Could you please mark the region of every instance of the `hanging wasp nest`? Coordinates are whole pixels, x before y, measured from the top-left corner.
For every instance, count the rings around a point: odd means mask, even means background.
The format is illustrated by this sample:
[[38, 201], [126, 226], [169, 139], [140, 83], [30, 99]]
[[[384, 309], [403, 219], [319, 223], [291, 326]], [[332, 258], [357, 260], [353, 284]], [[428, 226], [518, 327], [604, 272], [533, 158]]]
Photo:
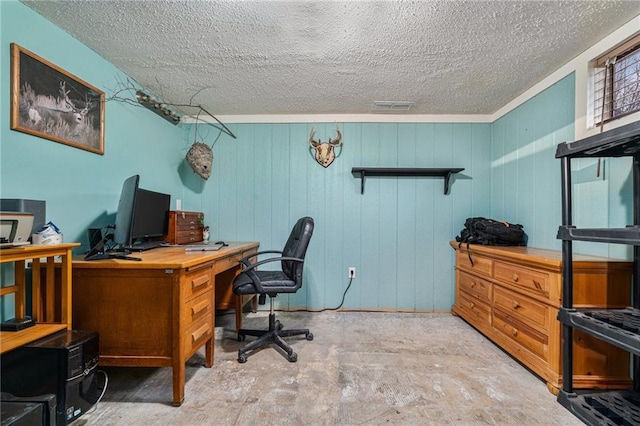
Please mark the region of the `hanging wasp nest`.
[[205, 180], [209, 178], [211, 174], [213, 157], [212, 149], [206, 144], [199, 142], [194, 142], [190, 148], [186, 155], [186, 160], [195, 173]]

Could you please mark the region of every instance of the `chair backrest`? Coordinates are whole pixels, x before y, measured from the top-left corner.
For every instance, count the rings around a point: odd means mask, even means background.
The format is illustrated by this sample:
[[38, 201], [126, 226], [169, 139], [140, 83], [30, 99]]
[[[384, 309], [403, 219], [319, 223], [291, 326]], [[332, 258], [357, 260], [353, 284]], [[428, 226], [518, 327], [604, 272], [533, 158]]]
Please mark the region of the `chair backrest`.
[[[306, 253], [314, 228], [314, 220], [310, 217], [303, 217], [296, 222], [284, 247], [282, 256], [300, 258], [304, 260]], [[302, 281], [303, 263], [290, 261], [282, 261], [282, 271], [292, 280], [301, 285]]]

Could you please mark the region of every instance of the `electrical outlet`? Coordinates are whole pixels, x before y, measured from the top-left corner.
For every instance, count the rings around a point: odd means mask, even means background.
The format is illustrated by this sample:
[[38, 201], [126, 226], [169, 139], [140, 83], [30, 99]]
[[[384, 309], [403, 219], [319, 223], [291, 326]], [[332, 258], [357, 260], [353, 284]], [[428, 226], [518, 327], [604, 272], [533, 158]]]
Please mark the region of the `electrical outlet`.
[[356, 268], [354, 267], [349, 267], [348, 272], [348, 278], [350, 278], [354, 279], [356, 276]]

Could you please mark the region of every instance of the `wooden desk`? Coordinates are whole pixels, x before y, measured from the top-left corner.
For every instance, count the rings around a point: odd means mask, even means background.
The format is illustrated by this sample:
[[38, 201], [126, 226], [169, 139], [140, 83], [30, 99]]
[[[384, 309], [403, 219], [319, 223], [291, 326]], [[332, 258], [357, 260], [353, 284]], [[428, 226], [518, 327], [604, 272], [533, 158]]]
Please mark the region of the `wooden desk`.
[[[231, 280], [240, 269], [238, 261], [243, 257], [257, 252], [258, 242], [232, 243], [218, 251], [196, 252], [186, 253], [184, 247], [164, 247], [131, 255], [142, 258], [142, 262], [113, 259], [95, 261], [73, 260], [73, 328], [99, 331], [100, 341], [100, 366], [130, 366], [173, 367], [173, 405], [178, 406], [184, 401], [185, 363], [201, 346], [206, 345], [205, 367], [213, 365], [215, 304], [217, 295], [229, 293]], [[235, 301], [221, 300], [223, 304], [236, 307], [241, 313], [243, 299]]]
[[[15, 282], [11, 285], [0, 288], [0, 296], [15, 294], [15, 317], [20, 318], [24, 317], [27, 311], [25, 298], [27, 289], [26, 276], [26, 264], [27, 260], [32, 260], [32, 317], [38, 321], [36, 325], [17, 332], [0, 332], [0, 354], [24, 345], [61, 330], [70, 329], [72, 320], [71, 312], [72, 248], [81, 245], [77, 243], [51, 245], [32, 245], [0, 250], [0, 263], [14, 262], [14, 276]], [[56, 295], [53, 278], [57, 267], [61, 270], [59, 293]], [[42, 286], [45, 276], [47, 280], [46, 288]], [[60, 256], [60, 261], [56, 260], [56, 256]], [[44, 278], [40, 271], [44, 270]], [[46, 259], [43, 264], [42, 258]]]

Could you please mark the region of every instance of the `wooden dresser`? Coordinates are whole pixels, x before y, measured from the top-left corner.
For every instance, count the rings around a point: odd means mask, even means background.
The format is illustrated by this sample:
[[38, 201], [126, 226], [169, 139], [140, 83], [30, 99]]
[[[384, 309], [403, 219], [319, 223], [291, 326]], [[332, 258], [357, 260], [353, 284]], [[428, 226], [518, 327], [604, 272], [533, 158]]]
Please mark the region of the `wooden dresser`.
[[168, 235], [164, 237], [164, 240], [172, 244], [190, 244], [203, 241], [204, 213], [200, 212], [174, 211], [170, 211], [169, 218]]
[[[502, 247], [474, 245], [458, 247], [458, 242], [450, 242], [456, 252], [456, 292], [453, 313], [460, 316], [508, 353], [546, 381], [550, 391], [556, 395], [562, 384], [561, 325], [557, 318], [562, 301], [562, 259], [560, 251], [521, 247]], [[633, 263], [592, 256], [574, 255], [574, 308], [619, 308], [629, 306], [632, 268]], [[581, 332], [574, 330], [574, 387], [598, 389], [629, 388], [632, 384], [629, 374], [629, 354], [624, 351]]]

